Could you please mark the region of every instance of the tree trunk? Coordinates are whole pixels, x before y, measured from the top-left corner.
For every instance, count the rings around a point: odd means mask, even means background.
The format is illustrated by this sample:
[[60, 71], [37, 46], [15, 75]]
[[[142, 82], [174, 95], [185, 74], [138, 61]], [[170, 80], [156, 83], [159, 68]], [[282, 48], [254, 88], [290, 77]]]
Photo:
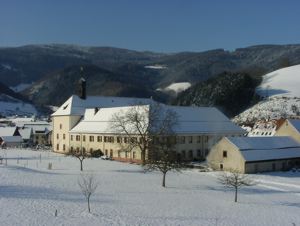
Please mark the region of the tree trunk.
[[83, 171], [83, 160], [80, 160], [80, 170]]
[[141, 154], [142, 165], [145, 165], [145, 151], [143, 150], [142, 149]]
[[88, 211], [90, 214], [90, 197], [87, 198], [88, 204]]
[[235, 202], [237, 202], [237, 198], [238, 188], [236, 186], [235, 191]]
[[164, 171], [163, 174], [162, 186], [165, 187], [165, 181], [166, 173]]

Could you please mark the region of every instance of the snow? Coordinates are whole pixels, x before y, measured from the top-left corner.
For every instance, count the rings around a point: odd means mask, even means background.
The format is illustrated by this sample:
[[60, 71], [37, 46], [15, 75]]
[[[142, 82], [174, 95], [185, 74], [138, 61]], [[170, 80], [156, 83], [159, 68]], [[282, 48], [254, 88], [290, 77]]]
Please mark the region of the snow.
[[300, 97], [300, 88], [299, 90], [300, 82], [300, 65], [297, 65], [289, 67], [283, 68], [267, 74], [263, 76], [263, 80], [261, 85], [257, 88], [257, 92], [262, 96], [277, 96], [296, 97]]
[[273, 137], [228, 137], [227, 139], [233, 144], [241, 150], [255, 150], [260, 149], [271, 150], [276, 149], [293, 148], [295, 147], [300, 148], [300, 143], [295, 140], [291, 137], [285, 136], [277, 136]]
[[257, 120], [268, 119], [266, 120], [285, 118], [293, 117], [297, 116], [296, 117], [300, 116], [300, 98], [279, 97], [275, 96], [267, 99], [258, 103], [240, 114], [233, 119], [233, 121], [240, 124], [248, 122], [256, 122]]
[[177, 94], [181, 92], [186, 90], [187, 89], [191, 87], [191, 83], [187, 82], [181, 82], [177, 83], [173, 83], [163, 89], [166, 91], [170, 91], [171, 90], [175, 92]]
[[18, 115], [30, 115], [37, 114], [37, 110], [36, 109], [33, 105], [19, 100], [4, 94], [0, 94], [0, 114], [5, 115], [3, 116]]
[[[215, 108], [211, 107], [187, 107], [175, 106], [161, 105], [162, 114], [170, 110], [175, 113], [178, 118], [178, 122], [173, 131], [179, 134], [197, 134], [201, 133], [210, 134], [243, 134], [246, 132], [233, 123], [223, 114]], [[123, 115], [132, 109], [140, 111], [140, 115], [144, 115], [145, 119], [144, 122], [147, 123], [149, 109], [152, 105], [146, 105], [142, 106], [128, 106], [108, 108], [99, 108], [95, 114], [95, 109], [86, 109], [84, 119], [71, 130], [71, 133], [119, 133], [112, 126], [113, 114], [119, 114]], [[127, 131], [132, 131], [133, 134], [138, 133], [135, 128], [127, 128]]]
[[[161, 174], [157, 172], [144, 173], [139, 165], [96, 159], [84, 159], [84, 172], [93, 173], [99, 184], [95, 194], [91, 198], [91, 213], [87, 213], [86, 203], [77, 183], [80, 176], [79, 163], [77, 159], [49, 152], [43, 152], [24, 150], [6, 149], [8, 150], [0, 150], [0, 155], [7, 158], [7, 166], [4, 164], [0, 165], [0, 204], [1, 212], [0, 225], [66, 225], [126, 225], [130, 226], [141, 225], [206, 225], [254, 226], [287, 225], [300, 225], [299, 205], [300, 201], [300, 172], [280, 172], [256, 175], [251, 176], [258, 183], [254, 186], [240, 189], [238, 204], [233, 202], [234, 195], [232, 190], [222, 187], [217, 181], [218, 172], [202, 173], [195, 170], [186, 170], [181, 173], [168, 173], [166, 178], [167, 188], [161, 188]], [[47, 170], [48, 162], [53, 164], [52, 170]], [[58, 216], [54, 216], [56, 209]]]
[[147, 65], [149, 66], [145, 66], [144, 68], [151, 69], [160, 70], [165, 69], [168, 67], [164, 65]]
[[181, 82], [177, 83], [172, 83], [168, 86], [164, 88], [158, 88], [157, 91], [167, 92], [171, 92], [170, 91], [175, 93], [175, 95], [177, 95], [182, 92], [191, 87], [191, 83], [187, 82]]
[[31, 86], [33, 84], [28, 84], [22, 83], [20, 84], [16, 85], [18, 86], [11, 87], [9, 88], [16, 92], [21, 92]]
[[85, 110], [86, 108], [103, 107], [116, 107], [132, 105], [139, 103], [149, 103], [153, 102], [152, 99], [142, 98], [134, 98], [120, 97], [98, 96], [87, 96], [87, 98], [86, 99], [82, 99], [75, 95], [73, 95], [61, 106], [60, 106], [56, 112], [52, 114], [52, 116], [67, 115], [84, 115]]

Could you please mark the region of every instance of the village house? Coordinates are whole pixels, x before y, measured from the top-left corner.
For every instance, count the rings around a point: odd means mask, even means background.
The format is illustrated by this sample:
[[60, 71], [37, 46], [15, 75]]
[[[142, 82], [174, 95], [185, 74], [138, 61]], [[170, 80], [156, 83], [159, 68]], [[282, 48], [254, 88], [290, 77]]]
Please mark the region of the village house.
[[247, 136], [251, 137], [264, 136], [274, 136], [279, 127], [282, 125], [285, 120], [285, 119], [280, 118], [282, 119], [261, 120], [257, 120], [259, 121], [255, 122], [251, 129], [249, 130]]
[[255, 173], [269, 171], [279, 171], [288, 170], [294, 167], [300, 167], [300, 143], [295, 140], [291, 137], [275, 137], [225, 137], [212, 147], [212, 148], [207, 158], [208, 165], [215, 170], [237, 170], [243, 173]]
[[286, 119], [277, 130], [275, 134], [275, 136], [290, 136], [292, 137], [299, 142], [300, 142], [300, 119]]
[[49, 122], [45, 121], [31, 121], [29, 122], [25, 121], [20, 121], [16, 123], [16, 127], [20, 128], [21, 134], [25, 135], [23, 136], [28, 136], [29, 130], [31, 128], [30, 141], [27, 142], [34, 145], [52, 145], [52, 126]]
[[22, 141], [22, 137], [21, 137], [17, 127], [0, 127], [0, 146], [3, 147], [18, 147], [21, 145]]
[[[144, 105], [148, 107], [155, 103], [152, 99], [116, 97], [90, 96], [86, 96], [85, 91], [85, 81], [82, 85], [80, 97], [75, 95], [71, 96], [56, 112], [52, 114], [53, 130], [53, 151], [61, 153], [67, 153], [72, 149], [91, 151], [100, 150], [105, 154], [117, 160], [138, 162], [141, 161], [141, 155], [139, 150], [133, 150], [129, 153], [123, 151], [120, 147], [121, 142], [127, 142], [126, 137], [122, 134], [118, 134], [110, 128], [110, 121], [113, 114], [121, 110], [127, 110], [136, 105]], [[169, 108], [177, 113], [179, 117], [179, 123], [175, 130], [178, 141], [176, 145], [176, 151], [180, 159], [190, 161], [199, 159], [204, 159], [208, 153], [211, 146], [224, 136], [242, 136], [245, 131], [233, 123], [223, 114], [215, 108], [207, 107], [179, 107], [163, 105], [164, 107]]]

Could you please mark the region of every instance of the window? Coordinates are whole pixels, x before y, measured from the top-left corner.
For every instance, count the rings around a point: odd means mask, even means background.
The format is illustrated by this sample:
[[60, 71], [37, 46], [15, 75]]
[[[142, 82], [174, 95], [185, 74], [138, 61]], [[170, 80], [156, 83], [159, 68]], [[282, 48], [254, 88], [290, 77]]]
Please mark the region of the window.
[[89, 136], [89, 140], [90, 142], [94, 142], [94, 136]]
[[73, 151], [73, 146], [71, 146], [70, 150]]
[[117, 143], [121, 143], [122, 139], [121, 137], [117, 137]]
[[114, 137], [112, 136], [104, 136], [104, 142], [114, 143]]
[[59, 139], [59, 134], [57, 134], [57, 139]]
[[110, 156], [112, 159], [113, 155], [113, 151], [114, 150], [110, 149]]
[[185, 159], [186, 157], [184, 149], [182, 152], [182, 158]]
[[193, 137], [191, 136], [189, 136], [189, 143], [193, 143]]
[[176, 143], [183, 144], [185, 143], [185, 137], [184, 136], [181, 136], [177, 137], [177, 139], [178, 142]]
[[197, 157], [199, 157], [200, 159], [201, 155], [201, 150], [199, 148], [197, 151]]
[[61, 123], [59, 127], [60, 127], [61, 130], [62, 128], [62, 124]]
[[85, 135], [83, 135], [83, 139], [82, 139], [84, 143], [85, 141]]
[[220, 169], [223, 170], [223, 164], [220, 164]]
[[125, 158], [128, 158], [128, 153], [129, 152], [125, 151]]
[[227, 158], [227, 151], [223, 151], [223, 158]]
[[189, 152], [189, 159], [193, 159], [193, 151], [191, 149]]
[[102, 136], [97, 136], [97, 142], [102, 142]]
[[85, 147], [83, 147], [82, 150], [83, 153], [87, 152], [86, 151]]
[[105, 153], [105, 155], [108, 156], [108, 150], [106, 148]]
[[201, 136], [198, 136], [197, 139], [197, 143], [201, 143]]
[[80, 135], [76, 135], [76, 141], [80, 141]]
[[137, 142], [137, 138], [136, 137], [132, 137], [131, 139], [130, 137], [130, 142], [132, 143], [136, 143]]
[[63, 134], [63, 138], [65, 141], [65, 134]]
[[207, 143], [209, 138], [210, 137], [206, 136], [204, 138], [205, 143]]
[[121, 151], [119, 149], [118, 154], [119, 159], [121, 156]]
[[93, 148], [90, 148], [90, 153], [94, 152], [93, 151]]
[[65, 151], [65, 144], [63, 144], [63, 151]]
[[124, 137], [124, 143], [128, 143], [128, 138], [126, 137]]
[[73, 141], [73, 135], [71, 135], [70, 138], [71, 141]]
[[56, 149], [59, 150], [59, 144], [57, 144]]
[[136, 157], [136, 152], [134, 150], [133, 155], [133, 159], [137, 158]]

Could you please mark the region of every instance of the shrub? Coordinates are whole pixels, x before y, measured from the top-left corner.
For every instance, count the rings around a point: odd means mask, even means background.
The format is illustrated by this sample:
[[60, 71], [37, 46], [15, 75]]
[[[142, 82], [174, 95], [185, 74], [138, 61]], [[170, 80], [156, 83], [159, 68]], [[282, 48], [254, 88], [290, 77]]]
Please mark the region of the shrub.
[[102, 151], [99, 149], [91, 152], [91, 157], [98, 158], [104, 155]]

